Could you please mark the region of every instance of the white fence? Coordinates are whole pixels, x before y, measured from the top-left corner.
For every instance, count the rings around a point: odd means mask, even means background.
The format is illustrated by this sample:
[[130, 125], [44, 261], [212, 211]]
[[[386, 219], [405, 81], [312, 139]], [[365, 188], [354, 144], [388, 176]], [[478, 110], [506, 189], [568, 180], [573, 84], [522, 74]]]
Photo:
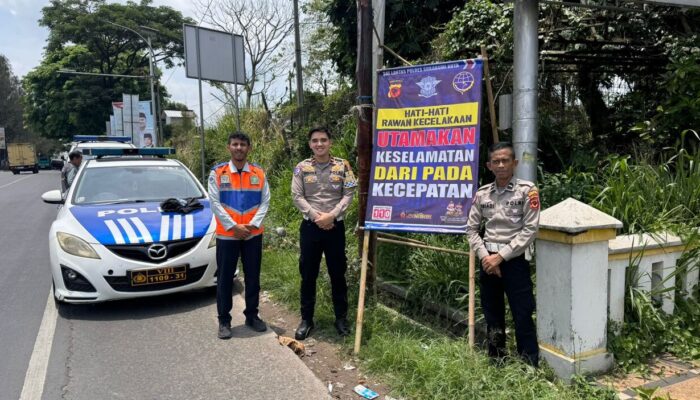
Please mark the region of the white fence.
[[[698, 284], [699, 275], [698, 260], [688, 263], [687, 268], [683, 271], [676, 273], [678, 262], [684, 252], [689, 250], [679, 237], [666, 233], [659, 234], [621, 235], [608, 242], [608, 319], [615, 322], [622, 323], [624, 319], [624, 304], [627, 284], [638, 288], [648, 293], [655, 293], [654, 299], [660, 302], [662, 310], [668, 314], [673, 314], [674, 308], [675, 295], [682, 294], [688, 297], [692, 295], [694, 286]], [[681, 278], [680, 293], [676, 291], [676, 278]], [[631, 267], [637, 270], [632, 274], [628, 274], [626, 270]], [[627, 278], [631, 278], [632, 282], [626, 282]]]

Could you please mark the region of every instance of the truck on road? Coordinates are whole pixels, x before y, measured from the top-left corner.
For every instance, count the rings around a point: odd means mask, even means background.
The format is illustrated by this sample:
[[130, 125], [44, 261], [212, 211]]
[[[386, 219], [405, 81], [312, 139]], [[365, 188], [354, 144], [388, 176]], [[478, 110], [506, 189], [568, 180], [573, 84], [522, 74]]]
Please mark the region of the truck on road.
[[34, 145], [29, 143], [10, 143], [7, 145], [8, 161], [8, 165], [13, 174], [17, 174], [22, 171], [31, 171], [34, 173], [39, 173], [39, 168]]

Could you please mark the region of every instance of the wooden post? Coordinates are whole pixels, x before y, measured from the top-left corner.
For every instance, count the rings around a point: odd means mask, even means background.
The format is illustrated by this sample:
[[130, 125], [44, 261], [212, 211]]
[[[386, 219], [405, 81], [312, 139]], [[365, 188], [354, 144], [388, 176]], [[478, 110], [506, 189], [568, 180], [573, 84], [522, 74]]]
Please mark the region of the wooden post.
[[475, 320], [474, 316], [475, 312], [475, 252], [470, 249], [469, 256], [469, 291], [468, 314], [468, 326], [469, 330], [468, 335], [468, 340], [470, 347], [474, 348], [475, 338]]
[[492, 129], [493, 143], [499, 143], [499, 138], [497, 126], [495, 107], [492, 85], [491, 85], [489, 69], [488, 58], [485, 46], [481, 45], [481, 54], [483, 62], [484, 68], [484, 77], [486, 85], [490, 116]]
[[360, 284], [357, 315], [356, 322], [356, 329], [354, 349], [354, 355], [359, 353], [362, 334], [362, 330], [364, 313], [365, 293], [366, 287], [367, 270], [369, 247], [369, 242], [370, 236], [369, 232], [364, 232], [363, 239], [362, 256], [361, 267]]

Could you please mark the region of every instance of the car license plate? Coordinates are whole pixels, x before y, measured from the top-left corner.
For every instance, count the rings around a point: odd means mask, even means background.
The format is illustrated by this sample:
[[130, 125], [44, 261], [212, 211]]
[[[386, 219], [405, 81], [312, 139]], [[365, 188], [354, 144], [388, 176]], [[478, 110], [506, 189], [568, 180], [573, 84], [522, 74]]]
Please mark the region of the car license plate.
[[184, 266], [158, 268], [143, 270], [135, 270], [129, 271], [131, 286], [135, 286], [157, 284], [186, 280], [187, 266], [183, 265]]

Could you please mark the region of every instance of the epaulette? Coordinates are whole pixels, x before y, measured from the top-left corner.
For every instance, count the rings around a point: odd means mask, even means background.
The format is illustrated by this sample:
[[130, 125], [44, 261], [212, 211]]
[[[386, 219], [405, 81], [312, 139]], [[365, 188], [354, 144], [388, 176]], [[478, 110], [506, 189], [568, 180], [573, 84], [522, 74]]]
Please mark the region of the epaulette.
[[257, 163], [253, 163], [255, 162], [251, 163], [248, 163], [251, 165], [257, 168], [263, 169], [262, 166]]
[[520, 186], [526, 186], [531, 187], [536, 185], [533, 182], [517, 178], [519, 179], [516, 180], [516, 184]]
[[224, 162], [220, 163], [212, 167], [211, 170], [213, 171], [229, 163], [227, 162]]
[[494, 184], [495, 183], [491, 183], [484, 185], [480, 187], [477, 191], [477, 192], [482, 191], [490, 191], [492, 188]]

